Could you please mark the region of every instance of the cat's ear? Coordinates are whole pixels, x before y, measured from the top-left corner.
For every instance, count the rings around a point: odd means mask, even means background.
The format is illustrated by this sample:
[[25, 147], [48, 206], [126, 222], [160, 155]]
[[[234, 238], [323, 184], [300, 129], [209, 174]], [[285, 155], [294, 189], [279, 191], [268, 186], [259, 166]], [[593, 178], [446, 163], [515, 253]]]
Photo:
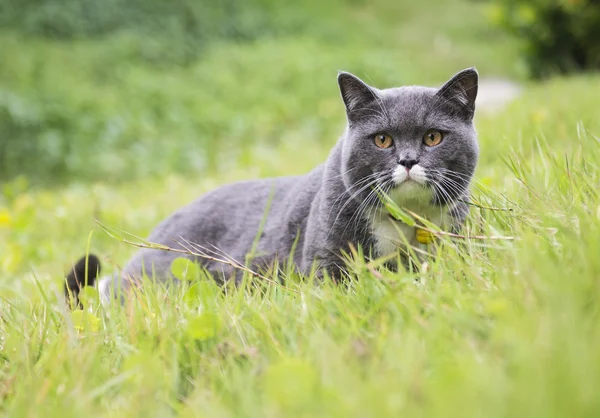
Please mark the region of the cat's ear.
[[365, 109], [367, 105], [377, 99], [378, 95], [375, 89], [369, 86], [357, 77], [347, 72], [338, 72], [338, 83], [343, 101], [344, 101], [348, 117], [351, 121], [361, 109]]
[[478, 90], [478, 71], [474, 68], [467, 68], [457, 73], [445, 84], [440, 88], [437, 94], [449, 102], [456, 104], [459, 108], [465, 112], [467, 116], [472, 117], [475, 110], [475, 102]]

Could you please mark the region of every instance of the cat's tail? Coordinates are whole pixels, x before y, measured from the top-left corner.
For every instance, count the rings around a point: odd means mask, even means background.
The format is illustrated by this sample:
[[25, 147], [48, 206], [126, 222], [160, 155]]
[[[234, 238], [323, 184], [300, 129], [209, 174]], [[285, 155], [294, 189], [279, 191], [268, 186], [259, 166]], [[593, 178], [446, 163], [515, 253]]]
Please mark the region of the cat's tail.
[[95, 281], [101, 269], [100, 261], [98, 257], [92, 254], [88, 254], [80, 259], [65, 276], [65, 284], [64, 289], [67, 302], [72, 298], [74, 305], [72, 306], [81, 307], [79, 300], [79, 293], [84, 286], [94, 286]]

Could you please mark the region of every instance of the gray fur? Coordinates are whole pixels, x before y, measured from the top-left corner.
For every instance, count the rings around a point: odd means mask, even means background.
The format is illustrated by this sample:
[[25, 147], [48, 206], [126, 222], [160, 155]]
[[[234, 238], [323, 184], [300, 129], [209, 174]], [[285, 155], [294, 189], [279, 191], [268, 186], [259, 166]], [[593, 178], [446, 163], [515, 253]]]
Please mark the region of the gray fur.
[[[338, 81], [348, 120], [346, 131], [335, 145], [325, 163], [303, 176], [246, 181], [220, 187], [177, 211], [157, 226], [147, 240], [177, 248], [182, 248], [175, 240], [183, 238], [209, 249], [216, 248], [243, 263], [255, 239], [272, 194], [271, 204], [257, 248], [255, 266], [259, 267], [290, 256], [300, 272], [308, 273], [313, 265], [338, 277], [343, 267], [341, 253], [349, 251], [349, 244], [362, 247], [368, 255], [379, 256], [376, 244], [380, 238], [375, 233], [377, 222], [384, 222], [380, 205], [375, 200], [369, 187], [361, 189], [367, 176], [372, 176], [377, 185], [387, 190], [401, 202], [433, 213], [437, 211], [451, 220], [449, 227], [459, 228], [469, 211], [463, 200], [468, 199], [468, 188], [478, 160], [478, 146], [473, 122], [478, 74], [473, 68], [458, 73], [440, 89], [412, 86], [380, 90], [367, 85], [351, 74], [339, 73]], [[127, 282], [140, 277], [143, 271], [160, 279], [169, 279], [171, 261], [182, 254], [142, 248], [129, 262], [120, 274]], [[418, 187], [431, 191], [431, 198], [424, 199], [414, 189], [395, 184], [391, 178], [400, 161], [407, 158], [417, 160], [427, 176], [427, 184]], [[197, 260], [219, 280], [231, 278], [233, 271], [227, 266], [219, 263]], [[436, 147], [429, 148], [422, 144], [423, 134], [432, 127], [445, 133], [443, 141]], [[393, 137], [394, 145], [387, 149], [376, 148], [372, 136], [383, 131]]]

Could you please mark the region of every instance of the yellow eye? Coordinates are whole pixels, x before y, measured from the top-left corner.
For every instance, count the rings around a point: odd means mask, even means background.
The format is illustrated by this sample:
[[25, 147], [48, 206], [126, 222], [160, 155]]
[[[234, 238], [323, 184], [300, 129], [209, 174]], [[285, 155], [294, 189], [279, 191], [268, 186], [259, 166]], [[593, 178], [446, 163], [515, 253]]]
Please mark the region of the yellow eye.
[[426, 133], [423, 138], [423, 143], [428, 146], [432, 147], [437, 145], [442, 141], [443, 137], [442, 133], [436, 130], [432, 129], [431, 129], [426, 132]]
[[374, 140], [376, 146], [383, 149], [388, 148], [392, 145], [393, 142], [391, 136], [390, 136], [386, 134], [379, 134], [375, 135]]

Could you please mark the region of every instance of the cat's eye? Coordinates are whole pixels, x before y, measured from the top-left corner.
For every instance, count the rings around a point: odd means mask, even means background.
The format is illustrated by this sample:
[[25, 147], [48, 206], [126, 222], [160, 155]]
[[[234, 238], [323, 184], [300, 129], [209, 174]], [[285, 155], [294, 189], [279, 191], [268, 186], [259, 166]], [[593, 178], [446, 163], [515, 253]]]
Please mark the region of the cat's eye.
[[437, 145], [442, 141], [443, 137], [442, 133], [436, 130], [432, 129], [429, 129], [425, 134], [423, 138], [423, 143], [428, 146], [432, 147]]
[[390, 135], [384, 134], [376, 134], [374, 138], [374, 142], [376, 146], [383, 149], [388, 148], [392, 145], [393, 141]]

